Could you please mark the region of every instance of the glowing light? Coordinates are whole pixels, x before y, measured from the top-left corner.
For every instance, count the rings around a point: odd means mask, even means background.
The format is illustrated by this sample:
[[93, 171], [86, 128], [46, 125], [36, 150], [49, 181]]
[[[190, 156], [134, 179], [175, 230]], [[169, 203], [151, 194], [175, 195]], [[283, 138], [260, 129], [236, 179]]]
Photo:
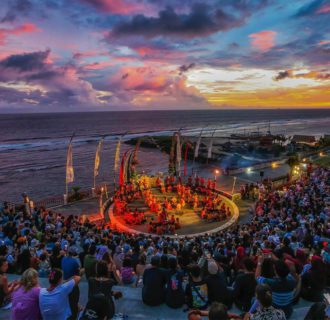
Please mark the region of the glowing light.
[[274, 169], [278, 167], [278, 164], [275, 162], [272, 163], [272, 168], [274, 168]]
[[324, 155], [323, 151], [322, 153], [321, 151], [319, 154], [320, 157], [323, 157]]
[[246, 169], [246, 173], [250, 174], [252, 171], [252, 169], [250, 167]]
[[216, 168], [215, 173], [216, 175], [220, 173], [221, 172], [217, 169]]

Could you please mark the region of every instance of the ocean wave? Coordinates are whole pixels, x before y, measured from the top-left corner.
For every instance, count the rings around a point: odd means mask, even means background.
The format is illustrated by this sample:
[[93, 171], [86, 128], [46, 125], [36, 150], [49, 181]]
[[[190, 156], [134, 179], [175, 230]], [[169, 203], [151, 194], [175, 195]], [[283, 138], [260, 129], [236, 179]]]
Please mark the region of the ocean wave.
[[[269, 122], [265, 120], [249, 122], [231, 122], [221, 123], [217, 125], [207, 125], [203, 127], [197, 127], [181, 128], [182, 135], [187, 136], [197, 136], [203, 129], [203, 136], [207, 136], [212, 134], [215, 129], [216, 131], [216, 136], [224, 133], [227, 137], [232, 133], [244, 132], [244, 130], [251, 131], [259, 130], [264, 131], [268, 130], [269, 125], [272, 132], [281, 133], [285, 134], [289, 131], [294, 131], [294, 127], [305, 126], [310, 126], [317, 123], [319, 127], [325, 126], [330, 123], [330, 118], [325, 118], [321, 119], [297, 119], [293, 120], [287, 119], [281, 119]], [[11, 139], [12, 142], [16, 141], [17, 143], [0, 143], [0, 152], [4, 151], [25, 150], [25, 149], [49, 151], [57, 150], [67, 148], [69, 139], [69, 137], [58, 137], [55, 139], [49, 139], [45, 136], [39, 138], [35, 137], [27, 140], [21, 139]], [[125, 136], [123, 132], [115, 132], [103, 135], [95, 134], [88, 136], [76, 135], [73, 140], [73, 146], [96, 143], [103, 137], [105, 142], [116, 142], [122, 135], [124, 141], [134, 138], [139, 138], [144, 136], [153, 135], [164, 136], [171, 135], [180, 128], [175, 129], [163, 130], [149, 130], [138, 132], [128, 132]]]
[[66, 165], [46, 165], [42, 166], [38, 166], [36, 167], [24, 168], [17, 169], [14, 171], [20, 173], [29, 172], [34, 172], [39, 171], [52, 169], [57, 168], [63, 167]]

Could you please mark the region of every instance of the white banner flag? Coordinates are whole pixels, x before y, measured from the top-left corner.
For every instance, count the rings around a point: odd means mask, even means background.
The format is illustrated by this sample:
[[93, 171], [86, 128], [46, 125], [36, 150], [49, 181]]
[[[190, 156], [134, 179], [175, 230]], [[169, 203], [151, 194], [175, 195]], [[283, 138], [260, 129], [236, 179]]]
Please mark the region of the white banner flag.
[[208, 149], [208, 153], [207, 157], [208, 159], [212, 158], [212, 154], [213, 142], [213, 137], [215, 133], [215, 129], [211, 137]]
[[198, 158], [199, 150], [201, 141], [202, 135], [203, 130], [201, 130], [200, 134], [195, 147], [194, 158]]
[[100, 154], [103, 142], [103, 138], [102, 137], [98, 144], [96, 151], [95, 157], [94, 168], [94, 177], [98, 176], [99, 172], [100, 158]]
[[117, 144], [115, 154], [114, 171], [115, 174], [117, 172], [120, 159], [120, 155], [121, 141], [122, 137], [121, 136]]
[[72, 137], [71, 139], [68, 148], [67, 154], [66, 171], [66, 184], [70, 183], [74, 181], [74, 172], [73, 163], [72, 146]]

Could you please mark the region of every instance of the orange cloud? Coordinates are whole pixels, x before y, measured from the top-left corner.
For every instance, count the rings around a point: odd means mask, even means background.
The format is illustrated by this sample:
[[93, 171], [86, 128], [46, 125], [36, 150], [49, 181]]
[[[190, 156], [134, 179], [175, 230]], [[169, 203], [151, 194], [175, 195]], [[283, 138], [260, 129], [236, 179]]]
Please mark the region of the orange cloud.
[[287, 70], [283, 71], [280, 71], [276, 77], [273, 79], [277, 81], [282, 80], [286, 78], [304, 78], [308, 79], [325, 80], [330, 80], [330, 73], [315, 71], [313, 71], [298, 73], [296, 71], [292, 70]]
[[312, 108], [312, 107], [325, 108], [330, 108], [330, 103], [329, 99], [330, 85], [325, 86], [311, 87], [302, 86], [297, 88], [282, 88], [265, 90], [247, 91], [224, 91], [217, 93], [209, 94], [205, 95], [208, 101], [215, 106], [222, 107], [226, 106], [243, 107], [255, 107], [260, 108], [283, 107]]
[[6, 40], [9, 35], [18, 35], [26, 33], [37, 32], [41, 30], [37, 28], [35, 24], [31, 23], [26, 23], [21, 26], [11, 29], [0, 29], [0, 45], [4, 45]]
[[270, 50], [275, 44], [275, 39], [277, 32], [269, 30], [265, 30], [263, 31], [251, 34], [249, 36], [253, 49], [255, 49], [259, 51], [266, 52]]

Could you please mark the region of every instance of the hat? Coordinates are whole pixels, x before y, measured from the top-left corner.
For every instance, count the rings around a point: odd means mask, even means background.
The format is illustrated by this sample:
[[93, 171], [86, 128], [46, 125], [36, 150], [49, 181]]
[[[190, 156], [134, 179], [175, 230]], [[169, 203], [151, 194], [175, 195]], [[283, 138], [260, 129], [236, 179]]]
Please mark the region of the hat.
[[128, 252], [131, 248], [128, 244], [124, 244], [123, 248], [124, 252], [124, 253], [128, 253]]
[[213, 275], [217, 274], [219, 269], [217, 263], [214, 261], [209, 261], [208, 264], [208, 270], [209, 274]]

